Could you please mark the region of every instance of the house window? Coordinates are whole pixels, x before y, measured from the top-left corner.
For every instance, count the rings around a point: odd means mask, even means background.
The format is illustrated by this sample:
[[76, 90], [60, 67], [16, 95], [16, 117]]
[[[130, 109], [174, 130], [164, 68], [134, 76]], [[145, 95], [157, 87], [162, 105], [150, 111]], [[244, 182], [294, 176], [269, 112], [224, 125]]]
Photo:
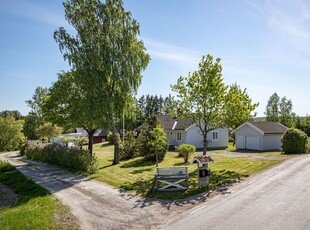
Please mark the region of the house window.
[[214, 131], [213, 133], [212, 131], [212, 141], [218, 141], [219, 139], [219, 132], [218, 131]]
[[181, 132], [177, 132], [177, 140], [180, 141], [182, 140], [182, 133]]

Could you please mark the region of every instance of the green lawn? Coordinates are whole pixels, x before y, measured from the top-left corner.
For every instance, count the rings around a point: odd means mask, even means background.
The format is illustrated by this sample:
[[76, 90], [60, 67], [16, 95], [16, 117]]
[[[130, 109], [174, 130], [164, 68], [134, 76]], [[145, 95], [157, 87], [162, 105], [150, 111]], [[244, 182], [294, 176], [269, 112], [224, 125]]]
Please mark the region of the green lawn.
[[24, 176], [23, 174], [13, 167], [0, 161], [0, 182], [10, 188], [17, 194], [19, 195], [19, 202], [13, 207], [0, 208], [0, 229], [29, 229], [33, 230], [38, 229], [77, 229], [73, 218], [70, 213], [68, 208], [63, 205], [46, 190], [35, 183], [30, 179]]
[[[159, 167], [180, 166], [188, 165], [189, 169], [190, 180], [188, 189], [186, 191], [166, 192], [157, 192], [149, 193], [155, 173], [155, 164], [144, 162], [142, 158], [137, 158], [121, 162], [119, 165], [112, 165], [113, 159], [113, 146], [106, 144], [97, 144], [93, 147], [99, 162], [99, 169], [95, 174], [89, 175], [89, 177], [109, 184], [113, 186], [131, 191], [140, 194], [144, 196], [148, 195], [152, 197], [167, 199], [177, 199], [186, 197], [204, 192], [207, 190], [212, 190], [219, 186], [240, 180], [252, 174], [272, 166], [286, 159], [282, 157], [277, 157], [281, 153], [275, 153], [263, 154], [267, 156], [272, 155], [271, 159], [267, 158], [268, 159], [248, 158], [237, 158], [226, 156], [212, 156], [214, 163], [208, 164], [213, 173], [210, 178], [210, 182], [208, 186], [202, 187], [198, 187], [197, 170], [197, 164], [190, 165], [189, 163], [185, 164], [182, 158], [178, 158], [177, 153], [172, 152], [168, 152], [165, 157], [164, 161], [159, 164]], [[189, 161], [193, 159], [192, 155]]]

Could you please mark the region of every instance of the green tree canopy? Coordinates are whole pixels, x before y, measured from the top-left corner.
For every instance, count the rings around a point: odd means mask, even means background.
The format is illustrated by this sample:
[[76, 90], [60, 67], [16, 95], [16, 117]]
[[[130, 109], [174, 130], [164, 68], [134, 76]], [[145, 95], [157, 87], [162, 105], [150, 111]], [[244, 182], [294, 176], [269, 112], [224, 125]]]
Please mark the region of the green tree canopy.
[[284, 125], [288, 127], [293, 127], [295, 126], [297, 122], [297, 117], [296, 115], [293, 111], [292, 113], [293, 105], [291, 100], [286, 98], [287, 97], [280, 98], [276, 92], [272, 95], [271, 95], [269, 99], [267, 104], [265, 113], [267, 121], [272, 121], [279, 122]]
[[157, 115], [153, 114], [147, 118], [147, 119], [145, 123], [143, 124], [141, 132], [140, 132], [137, 140], [138, 148], [138, 152], [139, 152], [141, 156], [143, 156], [146, 161], [154, 161], [157, 163], [163, 160], [166, 153], [168, 149], [167, 138], [161, 125], [157, 117]]
[[50, 142], [52, 137], [55, 137], [60, 135], [62, 131], [62, 128], [55, 125], [49, 122], [39, 126], [38, 130], [37, 128], [37, 133], [40, 138], [44, 138], [48, 139], [48, 142]]
[[271, 95], [267, 103], [266, 109], [265, 113], [267, 121], [278, 121], [279, 117], [279, 106], [280, 98], [276, 92], [275, 93]]
[[94, 108], [94, 104], [91, 102], [92, 98], [87, 98], [88, 94], [79, 85], [75, 76], [76, 72], [72, 71], [70, 72], [62, 72], [58, 74], [58, 79], [51, 87], [42, 107], [43, 114], [46, 120], [63, 127], [70, 127], [74, 128], [79, 127], [83, 127], [87, 131], [89, 143], [88, 148], [92, 156], [93, 137], [94, 133], [100, 125], [100, 121], [103, 116], [97, 113], [93, 113]]
[[308, 115], [306, 115], [306, 116], [302, 118], [300, 117], [297, 118], [296, 124], [296, 128], [297, 128], [301, 130], [307, 134], [309, 138], [310, 136], [310, 116]]
[[22, 120], [23, 118], [23, 116], [19, 111], [15, 110], [5, 110], [1, 112], [0, 111], [0, 116], [4, 118], [6, 118], [10, 116], [14, 117], [16, 121], [17, 120]]
[[37, 128], [39, 127], [41, 122], [39, 117], [36, 114], [30, 113], [24, 118], [23, 132], [25, 136], [26, 136], [28, 140], [34, 140], [38, 139], [38, 136], [36, 132]]
[[175, 115], [192, 119], [199, 129], [202, 136], [204, 145], [203, 154], [206, 154], [208, 141], [207, 138], [207, 134], [212, 130], [224, 126], [224, 114], [225, 96], [227, 88], [223, 82], [222, 71], [222, 67], [220, 63], [220, 58], [214, 59], [209, 53], [207, 56], [203, 56], [199, 64], [199, 70], [189, 73], [189, 77], [180, 77], [177, 82], [177, 84], [171, 86], [173, 91], [177, 93], [176, 108]]
[[42, 87], [37, 87], [31, 99], [25, 101], [27, 105], [27, 106], [31, 108], [31, 113], [37, 115], [41, 120], [43, 123], [42, 110], [42, 105], [44, 101], [44, 99], [48, 92], [48, 88]]
[[19, 145], [25, 140], [25, 138], [22, 132], [23, 122], [23, 120], [15, 120], [14, 116], [9, 116], [5, 118], [4, 118], [0, 116], [0, 151], [9, 151], [18, 149]]
[[253, 111], [258, 107], [259, 103], [252, 103], [252, 99], [249, 96], [245, 89], [242, 90], [237, 84], [234, 84], [230, 86], [228, 91], [225, 96], [225, 125], [230, 128], [235, 129], [245, 122], [250, 120], [255, 116], [255, 112], [253, 115]]
[[64, 3], [65, 11], [65, 16], [70, 25], [76, 30], [76, 35], [71, 35], [62, 27], [55, 31], [54, 36], [55, 40], [59, 43], [60, 50], [75, 72], [75, 82], [82, 91], [86, 101], [92, 105], [92, 109], [93, 116], [88, 119], [94, 118], [95, 123], [100, 123], [102, 128], [108, 129], [110, 128], [113, 132], [115, 140], [114, 164], [119, 163], [119, 142], [117, 138], [117, 129], [116, 125], [129, 105], [141, 82], [142, 77], [141, 73], [146, 67], [150, 58], [145, 52], [145, 48], [143, 42], [137, 38], [139, 31], [139, 25], [137, 21], [131, 17], [131, 13], [124, 11], [122, 0], [108, 0], [104, 3], [98, 0], [68, 0]]

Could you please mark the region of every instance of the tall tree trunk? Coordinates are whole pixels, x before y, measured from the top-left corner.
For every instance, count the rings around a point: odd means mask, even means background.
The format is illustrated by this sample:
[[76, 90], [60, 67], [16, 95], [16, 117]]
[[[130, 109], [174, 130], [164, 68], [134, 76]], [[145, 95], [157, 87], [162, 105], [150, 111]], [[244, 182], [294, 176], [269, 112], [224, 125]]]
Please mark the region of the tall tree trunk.
[[96, 129], [94, 130], [92, 130], [88, 131], [87, 129], [88, 135], [88, 149], [91, 157], [93, 157], [93, 137], [96, 130]]
[[113, 129], [113, 133], [114, 149], [114, 156], [113, 165], [118, 164], [120, 160], [119, 159], [119, 152], [120, 146], [119, 142], [118, 133], [116, 128], [113, 123], [112, 131]]
[[207, 138], [207, 133], [203, 135], [203, 145], [204, 143], [203, 148], [203, 155], [205, 156], [207, 152], [208, 141]]

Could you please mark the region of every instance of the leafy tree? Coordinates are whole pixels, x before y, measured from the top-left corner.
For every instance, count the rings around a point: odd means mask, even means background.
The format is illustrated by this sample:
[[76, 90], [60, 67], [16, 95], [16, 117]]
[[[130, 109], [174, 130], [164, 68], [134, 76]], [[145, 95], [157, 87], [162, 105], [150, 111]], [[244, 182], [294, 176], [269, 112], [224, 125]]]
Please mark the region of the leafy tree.
[[17, 120], [22, 120], [23, 118], [23, 116], [19, 111], [15, 110], [9, 111], [11, 110], [7, 110], [0, 112], [0, 116], [4, 118], [6, 118], [10, 116], [14, 117], [16, 121]]
[[33, 98], [26, 101], [27, 106], [31, 108], [31, 113], [34, 114], [36, 114], [43, 122], [42, 111], [42, 106], [44, 99], [48, 92], [48, 88], [41, 87], [37, 87], [35, 90], [34, 95], [31, 97]]
[[55, 31], [54, 38], [59, 44], [60, 49], [66, 59], [75, 71], [76, 84], [81, 88], [86, 101], [91, 104], [93, 116], [89, 117], [95, 123], [99, 123], [102, 128], [109, 129], [113, 132], [114, 140], [114, 159], [113, 164], [119, 163], [119, 142], [117, 136], [117, 123], [121, 118], [124, 112], [131, 102], [133, 95], [136, 93], [142, 77], [141, 73], [146, 67], [150, 58], [145, 52], [145, 48], [143, 42], [137, 38], [139, 31], [139, 25], [137, 21], [131, 17], [131, 13], [124, 11], [122, 0], [108, 0], [104, 3], [98, 0], [68, 0], [64, 3], [65, 11], [65, 16], [70, 25], [76, 30], [76, 35], [71, 35], [62, 27]]
[[280, 98], [276, 92], [272, 95], [271, 95], [267, 103], [266, 109], [265, 113], [267, 121], [278, 121], [279, 115], [279, 104]]
[[23, 122], [22, 120], [17, 120], [12, 116], [11, 116], [4, 118], [0, 116], [0, 151], [8, 151], [17, 149], [21, 143], [25, 140], [25, 138], [22, 132]]
[[79, 84], [76, 77], [76, 72], [73, 71], [69, 72], [62, 72], [58, 74], [58, 79], [52, 86], [49, 90], [42, 107], [43, 114], [46, 120], [63, 127], [83, 127], [88, 134], [88, 149], [91, 155], [93, 151], [93, 136], [97, 129], [100, 125], [100, 119], [102, 119], [102, 114], [94, 113], [95, 105], [93, 100], [90, 96]]
[[122, 147], [120, 156], [120, 160], [126, 160], [131, 159], [136, 156], [138, 155], [138, 149], [136, 137], [134, 136], [133, 132], [129, 131], [125, 132], [124, 142], [122, 142]]
[[195, 153], [196, 149], [196, 147], [194, 145], [190, 144], [181, 144], [178, 148], [179, 155], [183, 157], [185, 163], [189, 162], [188, 161], [188, 159], [191, 154]]
[[164, 98], [160, 95], [160, 96], [155, 95], [151, 95], [147, 94], [149, 95], [143, 95], [137, 100], [137, 104], [146, 117], [147, 117], [152, 114], [161, 115], [167, 115], [169, 114], [171, 109], [173, 106], [173, 99], [170, 94], [168, 97]]
[[223, 82], [222, 71], [222, 67], [220, 63], [220, 58], [218, 58], [214, 61], [213, 57], [209, 53], [207, 56], [203, 56], [199, 64], [199, 70], [189, 73], [189, 77], [180, 77], [177, 82], [177, 84], [171, 86], [173, 91], [177, 93], [178, 100], [175, 102], [177, 110], [174, 114], [178, 116], [192, 119], [199, 129], [202, 136], [204, 145], [203, 150], [203, 154], [206, 155], [208, 141], [207, 136], [208, 132], [217, 128], [224, 126], [224, 115], [225, 95], [227, 88]]
[[168, 95], [164, 100], [163, 113], [163, 115], [169, 115], [172, 111], [172, 110], [174, 103], [174, 99], [169, 93], [169, 97]]
[[158, 162], [163, 160], [166, 153], [168, 149], [168, 146], [166, 136], [156, 115], [155, 114], [148, 116], [146, 123], [143, 124], [143, 127], [141, 131], [138, 136], [137, 142], [138, 146], [138, 151], [141, 156], [143, 156], [146, 161], [154, 161]]
[[267, 104], [265, 113], [267, 121], [272, 121], [279, 122], [288, 127], [294, 127], [297, 121], [297, 119], [296, 114], [292, 112], [293, 104], [292, 106], [292, 101], [287, 99], [286, 97], [280, 98], [277, 93], [272, 94], [269, 99]]
[[297, 119], [296, 114], [292, 112], [293, 104], [292, 106], [292, 101], [287, 99], [286, 97], [282, 97], [279, 103], [279, 122], [284, 125], [288, 127], [292, 127], [296, 125]]
[[150, 136], [150, 140], [148, 144], [148, 146], [150, 150], [149, 154], [144, 156], [145, 159], [148, 160], [153, 160], [155, 154], [156, 167], [158, 167], [158, 162], [163, 160], [166, 153], [168, 149], [167, 138], [161, 125], [157, 125], [154, 129], [149, 132]]
[[237, 84], [234, 84], [229, 87], [229, 89], [225, 97], [225, 122], [226, 126], [232, 128], [233, 130], [235, 129], [245, 122], [250, 120], [256, 115], [251, 113], [258, 107], [259, 103], [252, 103], [252, 101], [248, 94], [247, 95], [246, 89], [242, 90]]
[[26, 136], [28, 140], [34, 140], [38, 139], [38, 136], [36, 131], [40, 125], [40, 121], [39, 117], [36, 114], [30, 113], [24, 118], [23, 132], [25, 136]]
[[38, 136], [41, 138], [47, 138], [48, 140], [48, 142], [50, 142], [52, 137], [59, 136], [61, 134], [62, 130], [62, 128], [55, 125], [49, 122], [39, 126], [39, 128], [37, 130]]
[[299, 118], [298, 116], [296, 123], [296, 128], [301, 130], [307, 134], [309, 137], [310, 135], [310, 117], [308, 114], [307, 116], [303, 118]]

